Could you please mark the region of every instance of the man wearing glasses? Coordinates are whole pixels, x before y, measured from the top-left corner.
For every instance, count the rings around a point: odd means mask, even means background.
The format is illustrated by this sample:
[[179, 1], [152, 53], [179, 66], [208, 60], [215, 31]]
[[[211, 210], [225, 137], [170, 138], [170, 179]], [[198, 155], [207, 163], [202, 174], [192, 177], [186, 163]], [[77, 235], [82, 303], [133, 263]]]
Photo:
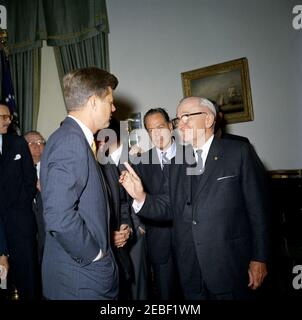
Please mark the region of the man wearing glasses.
[[12, 120], [12, 116], [7, 106], [0, 103], [0, 218], [3, 222], [6, 235], [9, 258], [11, 280], [18, 292], [20, 299], [32, 299], [36, 297], [36, 277], [37, 273], [36, 266], [36, 224], [34, 214], [32, 210], [32, 204], [36, 191], [36, 173], [28, 146], [23, 137], [7, 133]]
[[[248, 299], [253, 297], [252, 292], [261, 285], [267, 273], [266, 264], [268, 256], [267, 193], [265, 177], [251, 151], [249, 144], [240, 141], [219, 139], [214, 137], [214, 129], [216, 112], [214, 106], [209, 100], [196, 97], [190, 97], [182, 100], [179, 104], [177, 110], [177, 118], [173, 120], [184, 144], [188, 144], [185, 148], [185, 161], [181, 164], [171, 165], [169, 175], [170, 191], [169, 195], [153, 195], [145, 193], [138, 177], [130, 167], [121, 176], [120, 181], [134, 199], [135, 207], [140, 204], [140, 211], [136, 210], [139, 215], [155, 219], [173, 219], [174, 243], [182, 287], [185, 299]], [[195, 160], [193, 165], [188, 164], [189, 154], [194, 155]]]
[[35, 168], [36, 168], [37, 178], [37, 182], [36, 186], [37, 190], [33, 204], [33, 211], [34, 211], [37, 223], [37, 228], [38, 234], [37, 232], [38, 254], [39, 264], [41, 265], [44, 247], [45, 239], [45, 227], [43, 217], [43, 207], [41, 195], [40, 176], [40, 163], [41, 157], [45, 147], [46, 142], [44, 138], [40, 132], [36, 131], [30, 131], [26, 133], [25, 132], [24, 137], [28, 144]]

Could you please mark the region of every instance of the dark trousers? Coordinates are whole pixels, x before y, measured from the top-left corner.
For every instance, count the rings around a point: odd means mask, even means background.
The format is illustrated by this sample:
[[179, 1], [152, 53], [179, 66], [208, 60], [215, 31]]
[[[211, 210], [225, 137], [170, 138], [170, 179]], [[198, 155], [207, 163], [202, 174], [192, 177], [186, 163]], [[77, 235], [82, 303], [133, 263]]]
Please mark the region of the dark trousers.
[[155, 298], [162, 300], [174, 300], [182, 298], [180, 293], [181, 291], [177, 273], [173, 258], [171, 253], [166, 263], [160, 264], [156, 264], [152, 263], [152, 268], [154, 277], [155, 285]]
[[9, 272], [9, 280], [13, 283], [17, 290], [19, 295], [19, 299], [34, 299], [38, 297], [39, 293], [39, 278], [38, 267], [37, 252], [36, 241], [35, 237], [29, 237], [23, 236], [19, 235], [12, 235], [8, 236], [9, 260], [10, 267]]

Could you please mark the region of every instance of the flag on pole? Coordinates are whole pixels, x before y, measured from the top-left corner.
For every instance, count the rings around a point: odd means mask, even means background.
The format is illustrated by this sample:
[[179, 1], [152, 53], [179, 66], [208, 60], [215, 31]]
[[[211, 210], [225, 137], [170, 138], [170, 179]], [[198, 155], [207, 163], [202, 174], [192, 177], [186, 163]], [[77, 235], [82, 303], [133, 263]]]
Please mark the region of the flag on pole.
[[9, 107], [10, 111], [14, 118], [13, 119], [13, 129], [20, 135], [19, 121], [18, 116], [14, 92], [13, 84], [10, 70], [8, 57], [5, 54], [3, 50], [1, 50], [1, 57], [2, 77], [1, 81], [2, 93], [2, 97], [1, 101], [7, 105]]

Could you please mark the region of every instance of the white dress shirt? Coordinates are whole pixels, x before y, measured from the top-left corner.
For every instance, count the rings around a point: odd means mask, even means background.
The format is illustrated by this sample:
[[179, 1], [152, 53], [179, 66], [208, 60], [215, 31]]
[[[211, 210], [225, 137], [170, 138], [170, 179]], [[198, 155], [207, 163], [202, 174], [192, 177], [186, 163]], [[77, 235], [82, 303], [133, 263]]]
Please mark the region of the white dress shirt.
[[[214, 135], [212, 135], [206, 142], [202, 147], [201, 149], [202, 151], [201, 155], [202, 161], [202, 167], [204, 168], [208, 154], [210, 147], [214, 138]], [[193, 148], [196, 161], [197, 162], [198, 160], [196, 150], [198, 150], [198, 148]]]

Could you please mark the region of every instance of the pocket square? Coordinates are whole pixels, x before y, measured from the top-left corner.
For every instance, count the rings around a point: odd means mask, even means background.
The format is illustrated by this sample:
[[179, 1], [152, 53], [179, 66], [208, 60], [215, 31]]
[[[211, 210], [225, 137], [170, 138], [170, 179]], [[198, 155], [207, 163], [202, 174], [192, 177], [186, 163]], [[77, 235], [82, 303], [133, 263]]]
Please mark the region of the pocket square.
[[236, 177], [236, 175], [228, 175], [230, 176], [225, 176], [217, 178], [217, 182], [218, 181], [222, 180]]
[[16, 154], [13, 160], [17, 160], [21, 159], [21, 155], [20, 154]]

